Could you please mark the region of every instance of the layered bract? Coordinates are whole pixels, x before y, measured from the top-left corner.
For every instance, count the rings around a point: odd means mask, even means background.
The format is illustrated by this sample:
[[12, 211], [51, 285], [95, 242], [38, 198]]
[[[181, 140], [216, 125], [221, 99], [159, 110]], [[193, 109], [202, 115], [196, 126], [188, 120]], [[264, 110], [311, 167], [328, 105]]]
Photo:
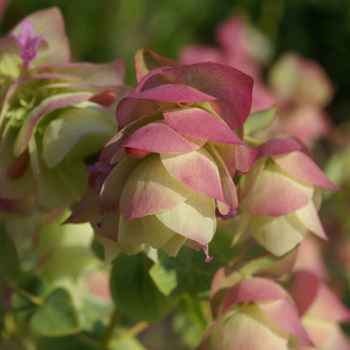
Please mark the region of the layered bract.
[[120, 130], [108, 143], [102, 151], [98, 162], [91, 169], [90, 184], [92, 188], [70, 219], [76, 221], [88, 218], [86, 212], [90, 213], [90, 221], [100, 236], [117, 241], [119, 246], [140, 249], [146, 244], [154, 248], [161, 248], [171, 255], [175, 255], [183, 244], [198, 248], [205, 247], [212, 239], [216, 229], [216, 211], [225, 216], [234, 213], [238, 203], [235, 184], [232, 179], [236, 171], [247, 172], [254, 163], [256, 151], [243, 143], [238, 135], [242, 134], [241, 128], [249, 113], [251, 104], [252, 79], [236, 69], [216, 63], [203, 63], [191, 65], [183, 65], [160, 56], [148, 50], [139, 50], [135, 59], [138, 83], [132, 94], [119, 103], [116, 114]]
[[241, 214], [237, 232], [237, 236], [250, 231], [254, 238], [269, 251], [275, 255], [280, 256], [288, 252], [301, 242], [304, 237], [309, 231], [326, 240], [326, 235], [323, 229], [317, 213], [321, 201], [319, 193], [319, 189], [332, 190], [340, 189], [330, 181], [313, 161], [307, 149], [298, 141], [292, 138], [276, 138], [268, 141], [260, 147], [256, 163], [250, 172], [242, 177], [240, 183], [240, 202]]

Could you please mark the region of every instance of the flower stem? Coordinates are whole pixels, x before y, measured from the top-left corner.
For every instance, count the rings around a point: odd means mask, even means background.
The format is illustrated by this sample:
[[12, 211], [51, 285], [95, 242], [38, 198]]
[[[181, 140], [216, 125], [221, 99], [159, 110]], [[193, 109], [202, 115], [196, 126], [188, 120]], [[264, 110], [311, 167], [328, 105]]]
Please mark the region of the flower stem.
[[254, 138], [249, 136], [245, 136], [244, 138], [244, 142], [253, 147], [257, 147], [261, 146], [262, 142]]
[[101, 350], [101, 343], [91, 338], [85, 334], [83, 333], [78, 333], [74, 335], [78, 340], [87, 345], [88, 345], [93, 348]]
[[118, 343], [127, 338], [132, 337], [138, 334], [149, 326], [149, 324], [145, 322], [140, 322], [128, 329], [119, 336], [111, 340], [110, 344], [113, 346], [114, 346]]
[[11, 280], [7, 279], [7, 283], [12, 290], [21, 295], [34, 304], [38, 306], [42, 306], [45, 304], [45, 300], [41, 298], [34, 295], [26, 290], [25, 290], [21, 288], [13, 282]]
[[113, 335], [113, 333], [120, 320], [121, 315], [118, 309], [115, 309], [112, 314], [110, 323], [106, 332], [102, 340], [102, 342], [103, 346], [107, 348], [111, 339]]

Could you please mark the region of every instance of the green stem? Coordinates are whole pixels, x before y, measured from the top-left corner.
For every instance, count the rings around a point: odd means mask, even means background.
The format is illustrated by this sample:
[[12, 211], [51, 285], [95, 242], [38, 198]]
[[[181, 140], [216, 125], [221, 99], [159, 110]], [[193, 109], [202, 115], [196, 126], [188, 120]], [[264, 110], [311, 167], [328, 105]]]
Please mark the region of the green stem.
[[138, 334], [149, 326], [149, 324], [145, 322], [139, 322], [124, 332], [119, 336], [111, 340], [110, 344], [113, 346], [125, 339], [131, 337], [133, 337]]
[[97, 349], [101, 349], [101, 343], [91, 338], [85, 334], [83, 333], [78, 333], [74, 335], [78, 340], [85, 344], [90, 346], [91, 347]]
[[7, 278], [7, 283], [12, 290], [21, 295], [34, 304], [38, 306], [42, 306], [45, 304], [45, 300], [41, 298], [34, 295], [26, 290], [25, 290], [21, 288], [10, 280], [8, 279]]
[[102, 342], [103, 346], [107, 348], [112, 337], [115, 329], [118, 324], [120, 320], [121, 315], [119, 311], [116, 309], [115, 309], [111, 317], [111, 320], [107, 330], [102, 340]]
[[254, 138], [249, 136], [245, 136], [244, 138], [244, 142], [248, 144], [253, 147], [257, 147], [261, 146], [262, 142]]

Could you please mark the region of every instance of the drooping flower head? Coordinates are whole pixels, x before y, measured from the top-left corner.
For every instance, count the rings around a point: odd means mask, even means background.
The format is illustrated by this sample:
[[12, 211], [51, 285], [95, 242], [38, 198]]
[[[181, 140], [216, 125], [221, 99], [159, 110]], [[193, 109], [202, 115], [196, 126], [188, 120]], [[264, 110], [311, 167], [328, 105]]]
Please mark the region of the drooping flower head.
[[[292, 273], [288, 289], [295, 300], [302, 323], [309, 335], [315, 345], [315, 348], [329, 350], [335, 349], [344, 350], [350, 349], [349, 341], [341, 328], [340, 323], [346, 322], [350, 322], [350, 312], [331, 288], [324, 283], [315, 273], [310, 270], [304, 269], [298, 269]], [[315, 349], [308, 346], [303, 346], [299, 346], [298, 350], [304, 350]]]
[[261, 349], [274, 350], [293, 348], [298, 344], [313, 345], [307, 333], [301, 324], [296, 306], [289, 294], [277, 283], [267, 278], [255, 277], [244, 279], [237, 277], [232, 279], [232, 286], [228, 287], [227, 281], [221, 280], [224, 284], [219, 287], [220, 279], [215, 276], [213, 282], [216, 290], [220, 292], [220, 299], [214, 321], [204, 335], [197, 349], [204, 350], [242, 349], [249, 350]]
[[294, 138], [273, 138], [259, 148], [257, 160], [252, 170], [241, 178], [239, 195], [240, 201], [241, 215], [238, 230], [240, 234], [245, 231], [250, 231], [256, 240], [268, 250], [278, 256], [285, 254], [296, 246], [302, 239], [310, 231], [322, 238], [326, 239], [326, 235], [319, 220], [317, 212], [321, 199], [319, 193], [319, 189], [330, 190], [340, 190], [323, 173], [319, 167], [314, 163], [306, 147]]
[[[241, 128], [250, 111], [252, 81], [250, 77], [231, 67], [213, 63], [185, 65], [170, 60], [144, 49], [138, 51], [135, 62], [138, 83], [131, 95], [120, 102], [117, 109], [117, 119], [120, 130], [107, 144], [101, 154], [90, 183], [99, 193], [94, 196], [99, 199], [97, 205], [93, 199], [89, 205], [82, 202], [81, 207], [94, 207], [97, 212], [89, 220], [100, 235], [116, 241], [121, 246], [140, 246], [147, 243], [154, 248], [161, 248], [171, 255], [175, 255], [184, 243], [197, 248], [204, 248], [209, 262], [207, 246], [214, 234], [216, 227], [216, 207], [223, 216], [234, 211], [238, 204], [235, 185], [232, 179], [237, 169], [243, 173], [250, 169], [255, 159], [255, 150], [244, 144], [234, 131], [241, 133]], [[86, 210], [77, 210], [75, 219]], [[113, 170], [107, 170], [112, 164]]]

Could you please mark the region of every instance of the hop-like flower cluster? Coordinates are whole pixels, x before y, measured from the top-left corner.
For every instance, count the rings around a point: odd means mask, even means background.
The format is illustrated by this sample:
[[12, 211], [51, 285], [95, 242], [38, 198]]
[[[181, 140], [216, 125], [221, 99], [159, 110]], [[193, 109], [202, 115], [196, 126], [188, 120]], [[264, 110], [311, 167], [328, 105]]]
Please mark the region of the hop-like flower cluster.
[[113, 116], [117, 102], [130, 91], [123, 84], [124, 66], [121, 60], [106, 64], [70, 63], [70, 49], [61, 13], [56, 7], [30, 15], [14, 28], [10, 34], [1, 40], [0, 71], [1, 86], [0, 139], [0, 155], [1, 159], [0, 178], [0, 197], [7, 200], [26, 200], [31, 197], [35, 197], [38, 204], [42, 207], [49, 209], [60, 207], [80, 198], [86, 189], [88, 176], [86, 169], [90, 157], [96, 156], [118, 127]]
[[248, 174], [242, 176], [240, 183], [240, 201], [241, 215], [237, 231], [238, 236], [246, 232], [250, 232], [258, 242], [275, 255], [281, 256], [293, 249], [304, 237], [309, 231], [324, 239], [327, 239], [317, 213], [321, 203], [320, 189], [329, 190], [340, 190], [323, 173], [319, 167], [315, 164], [306, 148], [298, 140], [291, 138], [276, 138], [268, 141], [259, 148], [257, 160], [254, 166]]
[[96, 208], [90, 220], [96, 231], [102, 236], [116, 241], [120, 247], [141, 247], [145, 244], [155, 248], [161, 248], [171, 255], [175, 255], [183, 244], [198, 248], [205, 248], [212, 239], [216, 229], [216, 212], [226, 216], [234, 212], [238, 204], [236, 188], [232, 178], [238, 170], [245, 174], [254, 163], [256, 151], [242, 142], [238, 135], [250, 111], [251, 100], [252, 78], [233, 68], [215, 63], [205, 63], [185, 65], [163, 58], [148, 50], [140, 50], [136, 56], [136, 71], [138, 83], [132, 94], [119, 103], [116, 114], [120, 130], [105, 147], [101, 153], [99, 160], [91, 170], [90, 182], [96, 194], [89, 204], [83, 202], [70, 220], [77, 220], [87, 206]]

